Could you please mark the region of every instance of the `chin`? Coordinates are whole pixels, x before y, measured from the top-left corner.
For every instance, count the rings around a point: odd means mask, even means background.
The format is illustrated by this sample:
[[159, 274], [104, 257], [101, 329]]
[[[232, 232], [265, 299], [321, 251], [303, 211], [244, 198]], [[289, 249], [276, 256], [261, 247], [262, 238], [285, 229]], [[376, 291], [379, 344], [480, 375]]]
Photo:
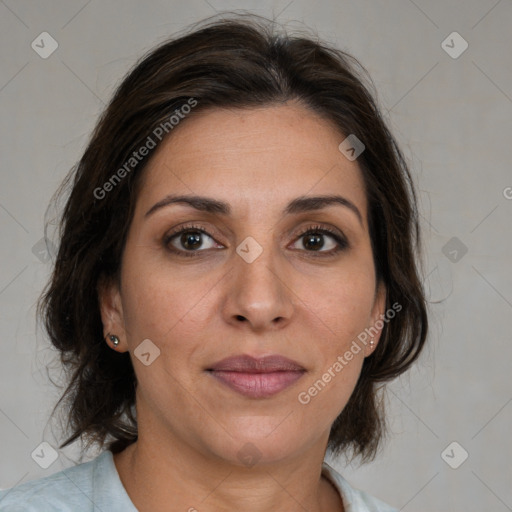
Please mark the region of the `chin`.
[[303, 437], [305, 431], [304, 427], [296, 426], [292, 430], [284, 414], [283, 417], [247, 416], [240, 418], [226, 426], [226, 432], [230, 432], [232, 435], [227, 434], [222, 436], [216, 446], [212, 446], [210, 437], [210, 449], [227, 462], [240, 466], [252, 467], [257, 464], [272, 464], [296, 457], [315, 441]]

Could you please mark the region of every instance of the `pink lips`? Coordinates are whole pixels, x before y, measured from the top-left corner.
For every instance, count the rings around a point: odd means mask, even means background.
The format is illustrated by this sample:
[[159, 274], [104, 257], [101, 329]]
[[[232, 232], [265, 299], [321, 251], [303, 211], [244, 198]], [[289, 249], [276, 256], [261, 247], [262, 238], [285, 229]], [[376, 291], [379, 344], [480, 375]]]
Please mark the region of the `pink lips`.
[[297, 363], [285, 357], [276, 355], [257, 358], [246, 355], [229, 357], [218, 362], [208, 369], [212, 376], [238, 393], [251, 398], [263, 398], [271, 396], [289, 387], [305, 373], [305, 369]]

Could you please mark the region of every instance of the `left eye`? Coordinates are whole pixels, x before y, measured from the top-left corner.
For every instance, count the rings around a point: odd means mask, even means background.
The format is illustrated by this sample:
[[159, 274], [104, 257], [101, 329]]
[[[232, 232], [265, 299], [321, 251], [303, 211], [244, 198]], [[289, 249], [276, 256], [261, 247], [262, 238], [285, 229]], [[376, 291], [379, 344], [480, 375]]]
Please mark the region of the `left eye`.
[[[304, 249], [308, 251], [323, 252], [329, 252], [336, 249], [341, 245], [337, 236], [325, 230], [318, 229], [316, 230], [310, 230], [301, 234], [295, 243], [302, 241], [302, 246], [298, 249]], [[325, 243], [325, 237], [330, 238], [330, 242]]]

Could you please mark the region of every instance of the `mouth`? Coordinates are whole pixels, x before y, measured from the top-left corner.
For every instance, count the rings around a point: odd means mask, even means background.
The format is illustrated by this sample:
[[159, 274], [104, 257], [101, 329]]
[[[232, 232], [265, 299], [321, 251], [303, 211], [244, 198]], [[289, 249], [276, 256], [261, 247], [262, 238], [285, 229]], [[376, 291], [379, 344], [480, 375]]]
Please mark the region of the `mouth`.
[[293, 384], [304, 375], [306, 369], [296, 362], [282, 356], [275, 355], [258, 358], [246, 355], [225, 358], [205, 370], [222, 384], [244, 396], [251, 398], [266, 398], [274, 395], [284, 390]]

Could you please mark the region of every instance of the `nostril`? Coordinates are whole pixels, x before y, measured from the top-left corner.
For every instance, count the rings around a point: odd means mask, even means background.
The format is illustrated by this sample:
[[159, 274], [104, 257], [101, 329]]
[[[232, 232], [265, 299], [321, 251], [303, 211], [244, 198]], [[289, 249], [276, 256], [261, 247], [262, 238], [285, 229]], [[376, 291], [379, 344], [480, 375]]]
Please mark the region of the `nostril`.
[[244, 321], [247, 319], [245, 317], [241, 315], [238, 315], [236, 316], [237, 320]]

